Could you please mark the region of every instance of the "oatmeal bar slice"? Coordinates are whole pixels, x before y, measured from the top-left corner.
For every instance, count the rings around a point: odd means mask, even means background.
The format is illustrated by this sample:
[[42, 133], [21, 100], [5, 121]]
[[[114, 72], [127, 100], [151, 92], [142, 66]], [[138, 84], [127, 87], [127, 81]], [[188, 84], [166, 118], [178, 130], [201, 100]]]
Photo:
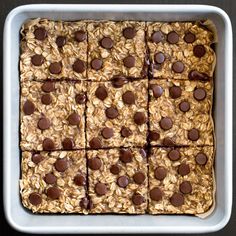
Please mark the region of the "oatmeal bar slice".
[[147, 185], [148, 181], [147, 176], [147, 167], [146, 152], [142, 149], [132, 148], [130, 149], [119, 149], [97, 150], [92, 150], [87, 152], [88, 162], [89, 196], [92, 202], [91, 213], [117, 213], [144, 214], [147, 207]]
[[214, 51], [211, 47], [211, 45], [214, 41], [213, 33], [203, 27], [199, 23], [193, 22], [174, 22], [170, 23], [156, 22], [149, 22], [147, 26], [148, 49], [149, 49], [151, 64], [151, 73], [154, 78], [171, 78], [183, 80], [190, 79], [196, 79], [205, 80], [213, 76], [213, 73], [216, 59]]
[[92, 81], [105, 81], [110, 80], [113, 76], [120, 75], [138, 78], [146, 76], [147, 71], [147, 67], [145, 59], [146, 55], [145, 36], [145, 22], [124, 21], [120, 22], [107, 21], [90, 22], [87, 27], [88, 33], [88, 79]]
[[87, 119], [86, 129], [87, 141], [87, 147], [90, 147], [94, 149], [103, 147], [140, 146], [138, 147], [145, 145], [146, 141], [147, 127], [147, 108], [148, 96], [147, 92], [148, 80], [141, 80], [130, 82], [121, 77], [119, 80], [115, 80], [112, 82], [88, 82], [88, 95], [86, 119]]
[[81, 148], [85, 148], [85, 118], [86, 86], [86, 82], [57, 82], [47, 81], [43, 83], [32, 81], [29, 81], [22, 83], [21, 92], [21, 103], [20, 107], [21, 111], [21, 140], [20, 145], [22, 150], [46, 150], [48, 151], [62, 149], [68, 150]]
[[25, 152], [22, 153], [22, 174], [20, 182], [20, 189], [23, 205], [35, 213], [87, 213], [87, 205], [88, 199], [86, 196], [86, 162], [85, 151], [56, 151], [52, 152], [37, 152], [39, 153]]
[[214, 148], [211, 146], [206, 146], [202, 147], [171, 148], [152, 148], [149, 160], [149, 205], [148, 210], [150, 214], [198, 214], [206, 212], [211, 206], [213, 202], [213, 178]]
[[87, 30], [86, 32], [87, 25], [85, 21], [69, 22], [53, 21], [45, 19], [41, 19], [37, 19], [28, 21], [22, 26], [21, 33], [22, 38], [21, 43], [20, 68], [21, 75], [21, 81], [26, 81], [34, 79], [37, 80], [44, 80], [49, 78], [53, 79], [68, 78], [78, 80], [82, 80], [86, 79], [87, 55]]
[[213, 145], [213, 123], [211, 115], [213, 90], [211, 82], [171, 80], [150, 80], [149, 87], [150, 102], [149, 105], [149, 125], [150, 123], [149, 138], [151, 145], [162, 145], [166, 146], [171, 145]]

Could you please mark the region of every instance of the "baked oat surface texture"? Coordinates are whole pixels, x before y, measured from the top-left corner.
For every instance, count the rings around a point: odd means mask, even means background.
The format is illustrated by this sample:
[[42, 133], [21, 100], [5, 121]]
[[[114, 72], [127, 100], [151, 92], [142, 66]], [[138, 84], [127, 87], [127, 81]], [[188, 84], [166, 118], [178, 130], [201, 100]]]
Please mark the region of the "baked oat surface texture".
[[107, 213], [122, 214], [191, 214], [195, 215], [207, 212], [214, 203], [214, 125], [212, 115], [214, 82], [213, 78], [216, 58], [212, 45], [215, 41], [213, 33], [205, 27], [203, 22], [151, 22], [129, 21], [95, 21], [87, 20], [70, 22], [39, 19], [28, 20], [21, 28], [20, 80], [21, 91], [20, 104], [20, 132], [21, 168], [20, 191], [23, 205], [34, 213], [62, 213], [97, 214]]

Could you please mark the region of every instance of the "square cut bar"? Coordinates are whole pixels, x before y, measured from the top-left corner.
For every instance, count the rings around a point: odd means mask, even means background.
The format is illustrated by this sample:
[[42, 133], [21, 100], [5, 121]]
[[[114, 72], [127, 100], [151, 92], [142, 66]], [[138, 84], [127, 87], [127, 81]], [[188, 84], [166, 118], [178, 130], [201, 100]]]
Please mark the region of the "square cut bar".
[[214, 158], [214, 148], [211, 146], [205, 146], [203, 147], [168, 148], [152, 148], [149, 160], [149, 205], [148, 212], [151, 214], [198, 214], [206, 212], [213, 205], [214, 186], [213, 168]]
[[125, 81], [127, 80], [122, 80], [123, 85], [118, 88], [116, 82], [101, 82], [97, 83], [93, 82], [88, 82], [88, 96], [86, 117], [87, 121], [86, 127], [87, 143], [87, 147], [90, 147], [94, 149], [104, 147], [119, 147], [126, 146], [124, 147], [132, 146], [141, 147], [146, 144], [147, 126], [147, 113], [148, 93], [147, 88], [148, 84], [148, 80], [141, 80], [130, 82]]
[[21, 43], [20, 68], [21, 76], [21, 81], [26, 81], [34, 79], [36, 80], [55, 79], [67, 78], [78, 80], [85, 80], [87, 74], [86, 70], [87, 64], [87, 30], [86, 32], [87, 25], [85, 21], [71, 22], [52, 21], [44, 19], [36, 19], [29, 21], [22, 26], [21, 33], [22, 38]]
[[110, 80], [113, 76], [122, 75], [128, 77], [141, 78], [147, 75], [146, 53], [145, 32], [146, 25], [145, 22], [131, 21], [116, 22], [110, 21], [99, 21], [89, 23], [87, 28], [88, 32], [88, 79], [92, 81], [105, 81]]
[[83, 148], [85, 147], [85, 115], [86, 89], [86, 82], [57, 82], [47, 81], [43, 83], [32, 81], [22, 83], [21, 91], [21, 140], [20, 145], [22, 150], [48, 150], [46, 151], [66, 149], [67, 150]]
[[88, 163], [89, 193], [89, 197], [92, 203], [91, 213], [119, 213], [140, 214], [144, 214], [147, 207], [147, 185], [148, 181], [147, 176], [147, 165], [146, 152], [142, 149], [133, 148], [129, 149], [115, 149], [87, 151]]
[[150, 97], [149, 110], [149, 122], [150, 126], [149, 139], [152, 145], [162, 145], [166, 146], [171, 145], [213, 145], [213, 122], [211, 114], [212, 107], [213, 85], [211, 81], [210, 82], [174, 80], [155, 80], [157, 79], [149, 81], [149, 93]]
[[35, 213], [82, 213], [87, 214], [86, 205], [87, 200], [86, 193], [86, 162], [85, 151], [65, 151], [43, 152], [38, 153], [26, 152], [22, 152], [22, 161], [21, 165], [22, 169], [22, 174], [20, 182], [20, 191], [23, 205]]
[[147, 22], [147, 33], [148, 49], [150, 54], [151, 66], [151, 76], [155, 78], [171, 78], [183, 80], [188, 79], [198, 79], [205, 80], [213, 76], [216, 58], [214, 51], [211, 47], [211, 44], [215, 42], [213, 33], [197, 22], [175, 22], [171, 23], [155, 22]]

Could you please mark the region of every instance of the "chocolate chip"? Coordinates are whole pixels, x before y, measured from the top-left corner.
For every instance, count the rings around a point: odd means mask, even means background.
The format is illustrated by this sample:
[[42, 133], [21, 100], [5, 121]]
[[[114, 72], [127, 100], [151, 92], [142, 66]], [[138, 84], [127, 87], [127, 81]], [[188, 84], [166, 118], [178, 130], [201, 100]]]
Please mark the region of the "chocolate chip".
[[95, 170], [99, 170], [101, 168], [102, 164], [101, 160], [97, 157], [94, 157], [88, 160], [88, 165], [90, 169]]
[[149, 131], [148, 137], [150, 141], [156, 141], [160, 138], [160, 134], [158, 132], [154, 131]]
[[150, 193], [150, 198], [155, 201], [160, 201], [162, 198], [163, 194], [162, 190], [158, 187], [153, 187], [155, 188], [151, 189], [149, 195]]
[[179, 41], [179, 37], [177, 33], [174, 31], [172, 31], [168, 33], [167, 37], [167, 41], [171, 44], [175, 44]]
[[29, 196], [29, 201], [31, 204], [36, 206], [42, 203], [42, 198], [40, 194], [35, 192], [33, 194], [32, 192]]
[[125, 77], [121, 76], [114, 76], [112, 80], [112, 83], [113, 87], [117, 88], [121, 88], [124, 84], [128, 83], [128, 81]]
[[35, 55], [31, 57], [31, 61], [34, 66], [41, 66], [42, 65], [44, 61], [44, 57], [42, 55], [36, 54]]
[[170, 160], [175, 161], [179, 160], [181, 156], [179, 151], [175, 149], [174, 149], [170, 151], [169, 150], [168, 156]]
[[104, 37], [100, 42], [101, 46], [106, 49], [111, 49], [113, 46], [113, 40], [109, 37]]
[[165, 60], [165, 55], [163, 53], [159, 52], [160, 53], [156, 53], [154, 56], [154, 59], [156, 63], [162, 64]]
[[146, 177], [144, 173], [140, 171], [138, 172], [136, 172], [133, 176], [134, 182], [138, 184], [141, 184], [145, 181]]
[[95, 94], [95, 96], [99, 99], [103, 101], [104, 100], [107, 98], [108, 94], [106, 88], [102, 85], [101, 85], [96, 89]]
[[44, 180], [47, 184], [52, 184], [56, 183], [57, 179], [55, 175], [51, 173], [49, 173], [45, 175]]
[[171, 204], [176, 207], [179, 207], [184, 204], [184, 197], [182, 193], [175, 193], [171, 196], [170, 200]]
[[186, 32], [184, 38], [185, 42], [188, 43], [193, 43], [196, 39], [196, 38], [195, 34], [194, 34], [190, 32]]
[[132, 201], [134, 205], [140, 205], [144, 203], [145, 202], [145, 198], [140, 194], [138, 193], [134, 193], [132, 197]]
[[43, 91], [47, 93], [51, 92], [55, 90], [55, 83], [50, 81], [45, 81], [47, 82], [44, 82], [41, 88]]
[[182, 93], [182, 89], [178, 86], [172, 86], [169, 90], [169, 91], [171, 98], [175, 99], [180, 97]]
[[167, 172], [166, 168], [160, 166], [158, 167], [154, 170], [154, 175], [157, 180], [162, 180], [166, 177], [167, 173]]
[[54, 150], [55, 149], [55, 145], [53, 141], [54, 140], [52, 140], [49, 138], [45, 138], [43, 141], [42, 147], [43, 145], [43, 150], [48, 151]]
[[203, 57], [205, 55], [206, 51], [205, 47], [203, 46], [205, 45], [197, 45], [193, 48], [193, 52], [194, 56], [198, 57], [199, 58]]
[[44, 158], [41, 154], [33, 154], [32, 157], [32, 161], [36, 164], [40, 163]]
[[42, 130], [45, 130], [49, 128], [51, 124], [49, 119], [45, 118], [40, 118], [38, 122], [38, 128]]
[[117, 180], [117, 185], [120, 187], [124, 188], [129, 184], [129, 180], [127, 176], [120, 176]]
[[105, 111], [105, 115], [106, 113], [107, 118], [112, 119], [113, 119], [117, 118], [119, 114], [117, 108], [115, 107], [109, 107], [111, 108], [107, 108]]
[[33, 103], [29, 100], [28, 100], [24, 103], [23, 108], [23, 110], [25, 115], [30, 115], [34, 113], [35, 109], [35, 107]]
[[122, 125], [121, 132], [122, 137], [128, 137], [132, 135], [132, 131], [128, 128], [123, 126]]
[[51, 74], [60, 74], [62, 69], [62, 65], [61, 62], [53, 62], [55, 63], [51, 63], [49, 67], [49, 70]]
[[178, 62], [174, 62], [172, 65], [172, 70], [176, 73], [182, 73], [184, 70], [184, 64], [180, 61], [176, 61]]
[[101, 140], [97, 137], [92, 138], [89, 142], [89, 146], [94, 149], [98, 149], [102, 147]]
[[195, 159], [196, 163], [200, 165], [205, 165], [207, 163], [208, 159], [208, 158], [205, 153], [201, 152], [200, 152], [196, 155]]
[[102, 68], [102, 65], [103, 63], [101, 59], [96, 58], [91, 61], [91, 66], [94, 70], [98, 70]]
[[190, 182], [188, 181], [183, 181], [180, 185], [179, 187], [180, 191], [184, 194], [188, 194], [192, 192], [192, 186]]
[[50, 105], [52, 101], [52, 98], [50, 94], [44, 94], [41, 96], [41, 100], [42, 104], [46, 105]]
[[123, 32], [123, 36], [127, 39], [133, 39], [135, 37], [136, 33], [136, 32], [135, 28], [131, 27], [128, 27], [124, 29]]
[[190, 105], [188, 101], [183, 101], [179, 104], [179, 108], [182, 112], [186, 112], [190, 110]]
[[188, 139], [192, 141], [197, 141], [199, 138], [199, 130], [194, 128], [188, 131]]
[[206, 97], [206, 93], [205, 89], [201, 88], [196, 88], [193, 93], [194, 98], [199, 101], [201, 101], [205, 99]]
[[63, 47], [66, 43], [66, 37], [64, 36], [58, 36], [56, 39], [56, 43], [59, 48]]
[[146, 152], [143, 148], [139, 150], [140, 155], [144, 158], [148, 157], [147, 156], [147, 153]]
[[128, 68], [131, 68], [135, 66], [135, 57], [131, 56], [127, 56], [127, 57], [123, 59], [124, 66]]
[[168, 130], [172, 128], [173, 124], [172, 119], [168, 117], [165, 117], [161, 119], [159, 125], [160, 123], [160, 127], [164, 130]]
[[57, 187], [49, 187], [47, 190], [47, 196], [53, 200], [55, 200], [59, 198], [61, 194], [61, 192], [59, 188]]
[[77, 42], [81, 42], [86, 40], [87, 39], [87, 35], [86, 34], [83, 30], [78, 30], [80, 31], [77, 31], [74, 33], [75, 39]]
[[80, 93], [75, 96], [75, 100], [77, 104], [85, 104], [87, 98], [85, 93], [81, 92], [83, 93]]
[[178, 173], [182, 176], [188, 175], [190, 172], [190, 168], [188, 164], [184, 163], [180, 164], [180, 166], [178, 168]]
[[78, 73], [83, 73], [85, 71], [86, 67], [86, 66], [85, 62], [79, 59], [77, 59], [72, 66], [73, 70]]
[[93, 208], [93, 204], [91, 200], [86, 197], [82, 198], [79, 204], [82, 209], [87, 209], [88, 210]]
[[130, 105], [135, 103], [135, 96], [133, 92], [131, 91], [127, 91], [122, 95], [122, 99], [124, 103]]
[[69, 166], [68, 162], [66, 158], [61, 158], [63, 159], [57, 159], [57, 160], [54, 164], [56, 170], [60, 172], [64, 172]]
[[34, 30], [34, 35], [37, 40], [41, 40], [41, 41], [45, 39], [47, 36], [47, 30], [46, 32], [45, 28], [41, 27], [37, 28]]
[[118, 175], [120, 172], [120, 166], [117, 164], [115, 164], [110, 167], [110, 172], [115, 175]]
[[195, 80], [208, 80], [209, 78], [209, 76], [207, 74], [198, 72], [199, 71], [193, 70], [191, 72], [190, 70], [188, 77], [190, 78], [188, 79]]
[[73, 113], [70, 115], [69, 114], [68, 121], [71, 126], [72, 125], [78, 125], [79, 124], [81, 119], [80, 115], [75, 112]]
[[161, 42], [164, 38], [164, 36], [162, 32], [161, 31], [157, 31], [153, 33], [151, 37], [152, 41], [152, 42], [157, 43]]
[[162, 94], [163, 92], [163, 88], [162, 87], [158, 85], [153, 84], [149, 87], [152, 89], [153, 95], [155, 98], [159, 98]]
[[121, 149], [120, 151], [120, 155], [119, 157], [122, 162], [127, 163], [132, 162], [133, 155], [131, 151], [128, 149]]
[[104, 128], [103, 128], [101, 132], [102, 136], [106, 139], [108, 139], [112, 137], [113, 137], [114, 133], [113, 129], [111, 128], [106, 127]]
[[176, 145], [174, 140], [172, 138], [168, 137], [167, 137], [165, 138], [164, 138], [162, 142], [164, 146], [175, 146]]
[[65, 138], [62, 142], [63, 149], [65, 150], [69, 150], [73, 149], [74, 145], [74, 143], [73, 139], [69, 138]]
[[79, 174], [77, 174], [74, 178], [74, 183], [79, 186], [85, 186], [86, 184], [86, 179], [83, 175]]
[[142, 125], [146, 123], [147, 122], [147, 118], [144, 112], [136, 112], [134, 116], [134, 122], [138, 125]]
[[97, 195], [101, 196], [106, 194], [107, 192], [107, 188], [105, 184], [103, 183], [97, 183], [95, 186], [95, 191], [97, 194]]

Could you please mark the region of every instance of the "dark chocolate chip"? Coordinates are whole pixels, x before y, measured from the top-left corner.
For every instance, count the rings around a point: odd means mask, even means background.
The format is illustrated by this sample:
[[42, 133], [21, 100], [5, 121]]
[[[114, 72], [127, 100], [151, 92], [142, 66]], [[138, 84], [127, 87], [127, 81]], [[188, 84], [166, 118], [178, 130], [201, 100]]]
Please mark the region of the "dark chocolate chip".
[[60, 74], [62, 69], [62, 65], [61, 62], [54, 62], [50, 64], [49, 69], [50, 73], [53, 74]]
[[82, 92], [83, 93], [80, 93], [75, 96], [75, 100], [77, 104], [85, 104], [85, 103], [87, 99], [86, 94]]
[[36, 38], [37, 40], [41, 40], [41, 41], [45, 39], [47, 36], [47, 30], [46, 32], [45, 28], [41, 27], [37, 28], [34, 30], [35, 39]]
[[88, 165], [90, 169], [95, 170], [99, 170], [101, 168], [102, 164], [101, 160], [97, 157], [94, 157], [88, 160]]
[[66, 37], [64, 36], [58, 36], [56, 39], [56, 43], [59, 48], [62, 48], [66, 43]]
[[123, 62], [125, 67], [130, 68], [134, 67], [135, 65], [135, 57], [131, 56], [126, 56], [128, 57], [124, 58]]
[[97, 195], [101, 196], [106, 194], [107, 192], [107, 188], [105, 184], [103, 183], [97, 183], [95, 186], [95, 191], [97, 194]]
[[85, 62], [79, 59], [77, 59], [72, 66], [73, 70], [77, 73], [83, 73], [85, 71], [86, 67], [86, 66]]
[[57, 159], [57, 160], [54, 164], [56, 170], [60, 172], [64, 172], [69, 166], [68, 162], [66, 158], [61, 158], [63, 159]]
[[175, 141], [171, 138], [169, 137], [165, 137], [167, 138], [164, 138], [162, 142], [164, 146], [175, 146], [176, 145]]
[[205, 55], [206, 51], [205, 47], [203, 46], [205, 45], [197, 45], [193, 48], [193, 52], [194, 56], [198, 57], [199, 58], [203, 57]]
[[181, 156], [179, 151], [175, 149], [174, 149], [170, 151], [169, 150], [168, 156], [170, 160], [175, 161], [179, 160]]
[[188, 101], [183, 101], [179, 104], [179, 108], [182, 112], [186, 112], [190, 110], [190, 105]]
[[188, 131], [188, 139], [192, 141], [197, 141], [199, 139], [200, 133], [199, 135], [199, 130], [194, 128]]
[[42, 118], [40, 118], [38, 122], [38, 128], [42, 130], [45, 130], [49, 128], [51, 124], [50, 120], [44, 117]]
[[145, 198], [140, 194], [138, 193], [134, 193], [132, 197], [132, 201], [134, 205], [140, 205], [144, 203], [145, 202]]
[[127, 39], [133, 39], [135, 37], [136, 33], [136, 32], [135, 28], [131, 27], [128, 27], [124, 29], [123, 32], [123, 36]]
[[183, 181], [180, 185], [179, 187], [180, 191], [184, 194], [188, 194], [192, 192], [192, 186], [190, 182], [188, 181]]
[[133, 179], [135, 183], [140, 184], [141, 184], [145, 181], [146, 177], [144, 173], [140, 171], [138, 172], [137, 172], [133, 175]]
[[162, 87], [158, 85], [153, 84], [149, 87], [151, 88], [153, 92], [153, 96], [156, 98], [158, 98], [162, 95], [163, 91], [163, 88]]
[[102, 67], [103, 63], [101, 59], [96, 58], [92, 60], [91, 63], [91, 67], [95, 70], [100, 70]]
[[150, 198], [154, 201], [160, 201], [162, 198], [163, 194], [162, 190], [158, 187], [153, 187], [155, 188], [151, 189], [149, 195], [150, 193]]
[[128, 137], [132, 135], [132, 131], [128, 128], [123, 126], [122, 125], [121, 132], [122, 137]]
[[117, 88], [121, 88], [124, 84], [128, 83], [128, 80], [123, 76], [114, 76], [112, 80], [112, 83], [113, 87]]
[[196, 88], [193, 93], [193, 95], [196, 100], [201, 101], [205, 99], [206, 97], [206, 92], [204, 88]]
[[88, 210], [93, 208], [93, 204], [91, 200], [86, 197], [82, 198], [79, 204], [82, 209], [87, 209]]
[[72, 125], [78, 125], [79, 124], [81, 119], [80, 115], [75, 112], [73, 113], [70, 115], [69, 114], [68, 121], [71, 126]]
[[62, 142], [63, 149], [65, 150], [69, 150], [73, 149], [74, 145], [74, 143], [73, 139], [69, 138], [65, 138]]
[[95, 94], [95, 96], [99, 99], [103, 101], [104, 100], [107, 98], [108, 94], [106, 89], [105, 86], [101, 85], [96, 89]]
[[182, 176], [188, 175], [190, 172], [190, 168], [188, 164], [184, 163], [180, 164], [180, 166], [178, 168], [178, 173]]
[[196, 163], [200, 165], [205, 165], [207, 163], [208, 159], [207, 155], [205, 153], [201, 152], [200, 152], [196, 155], [195, 159]]
[[163, 53], [159, 52], [155, 54], [154, 57], [155, 62], [161, 64], [165, 61], [165, 55]]
[[160, 136], [159, 132], [155, 131], [149, 131], [148, 137], [150, 141], [155, 141], [159, 140]]
[[113, 46], [113, 40], [109, 37], [104, 37], [100, 42], [101, 46], [106, 49], [111, 49]]
[[133, 92], [131, 91], [127, 91], [122, 95], [122, 99], [124, 103], [130, 105], [135, 103], [135, 96]]
[[118, 175], [120, 172], [120, 166], [117, 164], [115, 164], [110, 167], [110, 172], [115, 175]]
[[119, 114], [117, 108], [115, 107], [110, 107], [105, 110], [105, 115], [106, 113], [107, 118], [112, 119], [113, 119], [117, 118]]
[[185, 42], [188, 43], [193, 43], [196, 39], [196, 38], [195, 34], [194, 34], [190, 32], [186, 32], [184, 38]]
[[172, 128], [173, 124], [172, 119], [168, 117], [165, 117], [161, 119], [159, 123], [161, 128], [164, 130], [168, 130]]
[[164, 38], [164, 36], [162, 32], [161, 31], [157, 31], [153, 33], [151, 37], [152, 42], [157, 43], [161, 42]]
[[167, 169], [161, 166], [157, 167], [154, 171], [154, 175], [157, 180], [162, 180], [166, 177], [167, 173]]
[[170, 200], [171, 204], [176, 207], [179, 207], [184, 204], [184, 197], [182, 193], [175, 193], [171, 196]]
[[132, 162], [133, 155], [132, 152], [128, 149], [121, 149], [120, 152], [120, 157], [119, 157], [122, 162], [127, 163]]
[[182, 73], [183, 72], [185, 67], [184, 68], [184, 64], [180, 61], [177, 61], [173, 63], [172, 66], [172, 70], [176, 73]]
[[86, 184], [86, 179], [83, 175], [79, 174], [77, 174], [74, 178], [74, 183], [78, 186], [85, 186]]
[[171, 44], [176, 44], [179, 40], [179, 35], [174, 31], [172, 31], [168, 33], [167, 37], [167, 41]]
[[32, 161], [36, 164], [40, 163], [44, 158], [41, 154], [33, 154], [32, 157]]
[[89, 146], [94, 149], [98, 149], [102, 147], [101, 140], [97, 137], [92, 138], [89, 142]]
[[52, 98], [50, 94], [44, 94], [41, 96], [41, 100], [42, 104], [46, 105], [50, 105], [52, 102]]
[[104, 128], [103, 128], [101, 132], [102, 136], [106, 139], [108, 139], [112, 137], [113, 137], [114, 133], [113, 129], [111, 128], [106, 127]]
[[199, 71], [193, 70], [191, 72], [190, 70], [188, 77], [190, 78], [188, 79], [195, 80], [208, 80], [209, 78], [209, 76], [207, 74], [198, 72]]
[[43, 150], [48, 151], [54, 150], [55, 149], [55, 145], [52, 139], [48, 138], [45, 138], [43, 141], [42, 147], [43, 145]]
[[29, 100], [28, 100], [24, 103], [23, 108], [23, 110], [25, 115], [30, 115], [34, 113], [35, 109], [35, 107], [33, 103]]
[[129, 180], [127, 176], [120, 176], [117, 180], [117, 185], [120, 187], [124, 188], [129, 184]]
[[74, 35], [76, 41], [79, 42], [85, 41], [87, 38], [87, 37], [86, 33], [82, 30], [79, 30], [75, 32]]
[[56, 183], [57, 179], [55, 175], [51, 173], [49, 173], [45, 175], [44, 180], [47, 184], [52, 184]]
[[43, 91], [47, 93], [51, 92], [55, 90], [55, 83], [50, 81], [45, 81], [47, 82], [44, 82], [41, 88]]
[[134, 122], [138, 125], [142, 125], [146, 123], [147, 122], [147, 118], [144, 112], [136, 112], [134, 116]]
[[42, 55], [36, 54], [35, 55], [31, 57], [31, 61], [34, 66], [41, 66], [42, 65], [44, 61], [44, 57]]
[[47, 190], [47, 196], [53, 200], [55, 200], [59, 198], [61, 194], [61, 192], [59, 188], [57, 187], [49, 187]]
[[169, 91], [171, 98], [175, 99], [180, 97], [182, 93], [182, 89], [178, 86], [172, 86], [169, 90]]
[[35, 192], [33, 194], [32, 192], [29, 196], [29, 201], [31, 204], [36, 206], [42, 203], [42, 198], [40, 194]]

